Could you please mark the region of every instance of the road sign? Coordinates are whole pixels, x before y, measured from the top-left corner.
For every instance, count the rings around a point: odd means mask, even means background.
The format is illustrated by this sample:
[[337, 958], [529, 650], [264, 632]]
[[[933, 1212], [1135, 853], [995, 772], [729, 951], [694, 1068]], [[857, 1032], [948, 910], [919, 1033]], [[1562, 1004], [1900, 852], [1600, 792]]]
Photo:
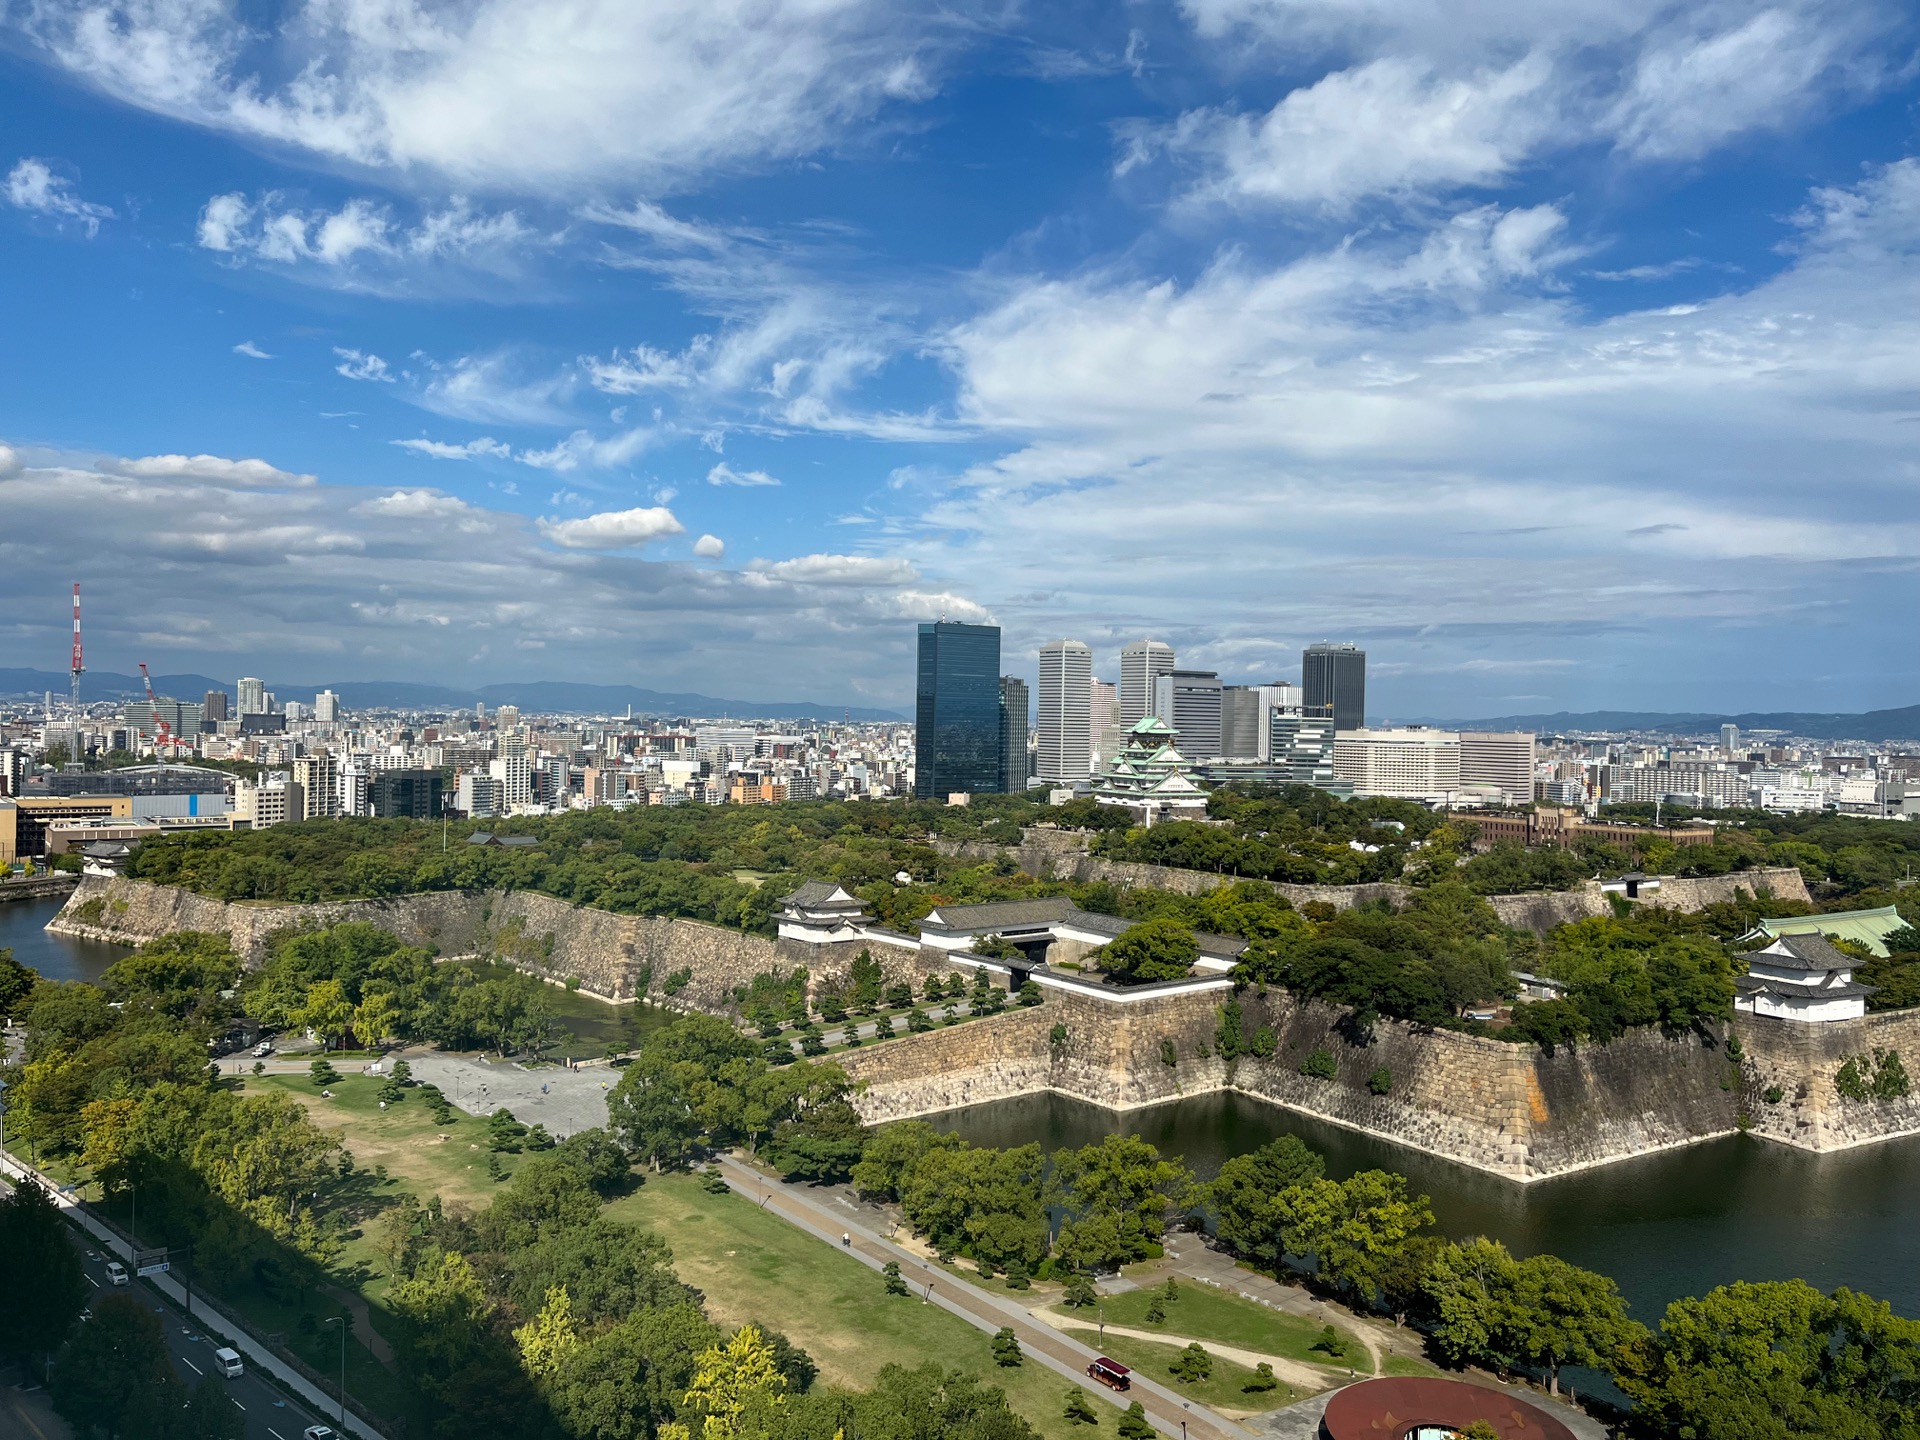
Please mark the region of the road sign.
[[171, 1264], [165, 1260], [161, 1260], [143, 1265], [136, 1269], [136, 1275], [144, 1277], [150, 1275], [169, 1272]]

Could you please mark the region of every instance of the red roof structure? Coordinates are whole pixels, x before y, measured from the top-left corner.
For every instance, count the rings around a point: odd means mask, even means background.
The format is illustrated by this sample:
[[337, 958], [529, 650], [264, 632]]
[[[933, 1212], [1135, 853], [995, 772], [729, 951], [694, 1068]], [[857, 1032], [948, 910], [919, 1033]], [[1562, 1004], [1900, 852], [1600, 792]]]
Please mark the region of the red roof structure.
[[1456, 1380], [1433, 1377], [1396, 1377], [1368, 1380], [1341, 1390], [1332, 1397], [1323, 1416], [1323, 1431], [1330, 1440], [1405, 1440], [1422, 1432], [1457, 1431], [1478, 1420], [1490, 1424], [1502, 1440], [1575, 1440], [1572, 1430], [1544, 1410], [1501, 1391]]

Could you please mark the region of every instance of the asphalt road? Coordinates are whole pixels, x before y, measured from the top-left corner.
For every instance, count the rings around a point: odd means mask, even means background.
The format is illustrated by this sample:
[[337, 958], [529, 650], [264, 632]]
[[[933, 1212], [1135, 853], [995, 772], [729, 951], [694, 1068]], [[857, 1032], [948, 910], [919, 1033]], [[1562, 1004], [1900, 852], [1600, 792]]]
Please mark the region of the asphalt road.
[[[160, 1319], [169, 1350], [181, 1378], [191, 1389], [207, 1374], [226, 1387], [228, 1398], [244, 1414], [247, 1440], [300, 1440], [305, 1427], [333, 1422], [333, 1415], [316, 1416], [285, 1396], [273, 1383], [250, 1372], [226, 1381], [216, 1374], [212, 1353], [219, 1343], [202, 1335], [196, 1326], [146, 1284], [134, 1279], [121, 1290], [151, 1307]], [[106, 1275], [107, 1254], [88, 1243], [85, 1237], [74, 1233], [70, 1238], [82, 1256], [85, 1275], [95, 1288], [95, 1299], [115, 1292]]]

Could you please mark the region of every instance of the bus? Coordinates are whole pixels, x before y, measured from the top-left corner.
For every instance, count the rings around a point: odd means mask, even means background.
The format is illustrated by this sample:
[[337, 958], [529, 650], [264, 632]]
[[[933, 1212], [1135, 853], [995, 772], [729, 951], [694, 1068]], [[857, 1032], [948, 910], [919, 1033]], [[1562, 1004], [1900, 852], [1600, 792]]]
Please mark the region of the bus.
[[1090, 1377], [1116, 1391], [1130, 1390], [1130, 1371], [1128, 1367], [1103, 1356], [1089, 1365], [1086, 1372]]

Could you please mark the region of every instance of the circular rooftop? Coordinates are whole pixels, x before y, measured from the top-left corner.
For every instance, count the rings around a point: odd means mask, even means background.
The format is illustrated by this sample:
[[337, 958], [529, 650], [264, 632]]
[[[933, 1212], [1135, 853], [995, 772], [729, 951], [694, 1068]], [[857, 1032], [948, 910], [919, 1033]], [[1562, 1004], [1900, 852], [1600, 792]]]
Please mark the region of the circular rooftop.
[[1323, 1434], [1330, 1440], [1446, 1440], [1476, 1421], [1486, 1421], [1503, 1440], [1576, 1440], [1571, 1430], [1548, 1412], [1501, 1391], [1451, 1379], [1426, 1377], [1399, 1377], [1368, 1380], [1338, 1391], [1329, 1402], [1323, 1418]]

